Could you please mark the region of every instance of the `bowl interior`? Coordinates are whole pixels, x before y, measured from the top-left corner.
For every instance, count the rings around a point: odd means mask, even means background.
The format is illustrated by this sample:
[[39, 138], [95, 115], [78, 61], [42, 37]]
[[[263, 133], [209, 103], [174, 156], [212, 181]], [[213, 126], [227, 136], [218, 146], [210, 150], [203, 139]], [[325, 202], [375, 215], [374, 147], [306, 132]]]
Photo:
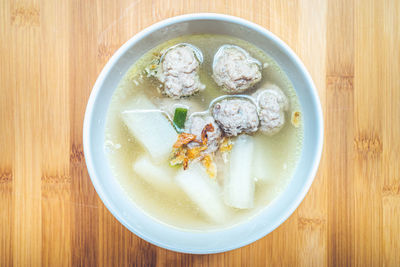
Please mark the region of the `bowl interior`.
[[[106, 206], [121, 223], [137, 235], [153, 244], [176, 251], [192, 253], [215, 253], [237, 248], [250, 243], [266, 235], [282, 223], [297, 207], [309, 189], [318, 166], [322, 147], [322, 119], [319, 101], [312, 81], [304, 67], [295, 54], [279, 39], [261, 27], [243, 20], [228, 16], [208, 14], [200, 14], [173, 18], [154, 25], [135, 36], [119, 49], [107, 64], [98, 78], [92, 92], [85, 115], [84, 132], [84, 150], [89, 173], [96, 190]], [[182, 35], [207, 33], [231, 35], [248, 41], [254, 44], [274, 58], [287, 75], [293, 84], [297, 93], [301, 104], [304, 123], [304, 143], [302, 153], [294, 176], [285, 191], [278, 196], [269, 206], [251, 220], [230, 228], [206, 232], [195, 232], [180, 230], [156, 221], [147, 215], [128, 198], [113, 175], [108, 165], [108, 161], [103, 148], [105, 120], [109, 103], [113, 93], [119, 82], [131, 65], [147, 51], [165, 41]]]

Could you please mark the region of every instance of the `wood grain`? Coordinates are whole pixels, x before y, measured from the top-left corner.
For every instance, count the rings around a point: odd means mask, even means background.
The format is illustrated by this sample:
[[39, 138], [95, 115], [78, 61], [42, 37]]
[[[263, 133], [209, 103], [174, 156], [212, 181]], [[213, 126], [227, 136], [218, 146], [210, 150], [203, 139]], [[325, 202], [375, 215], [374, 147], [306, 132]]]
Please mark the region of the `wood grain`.
[[[400, 266], [400, 141], [400, 2], [395, 0], [344, 0], [328, 1], [292, 0], [210, 1], [158, 0], [84, 1], [6, 0], [0, 2], [0, 231], [0, 266], [257, 266]], [[322, 160], [317, 176], [306, 198], [290, 218], [271, 234], [248, 246], [229, 252], [213, 255], [191, 255], [172, 252], [154, 246], [138, 238], [117, 222], [98, 198], [87, 173], [82, 151], [82, 126], [85, 107], [92, 87], [101, 69], [117, 48], [140, 30], [158, 21], [172, 16], [196, 12], [212, 12], [229, 14], [245, 18], [266, 27], [291, 46], [308, 68], [317, 86], [323, 108], [325, 125], [325, 142]]]

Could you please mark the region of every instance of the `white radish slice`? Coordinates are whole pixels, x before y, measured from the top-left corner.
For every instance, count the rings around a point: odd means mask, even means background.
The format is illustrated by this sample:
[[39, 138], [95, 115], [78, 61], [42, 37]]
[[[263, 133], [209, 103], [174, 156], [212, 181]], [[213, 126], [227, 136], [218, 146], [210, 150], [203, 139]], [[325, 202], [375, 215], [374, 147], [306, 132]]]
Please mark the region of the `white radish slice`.
[[253, 167], [253, 175], [255, 178], [257, 182], [269, 182], [273, 181], [275, 177], [271, 170], [275, 169], [270, 165], [274, 163], [275, 163], [274, 155], [273, 154], [269, 149], [265, 149], [265, 146], [260, 145], [262, 144], [258, 144], [257, 139], [255, 142], [254, 156]]
[[123, 120], [136, 140], [140, 142], [150, 154], [152, 158], [158, 162], [165, 160], [168, 158], [173, 145], [177, 139], [177, 134], [171, 123], [162, 111], [158, 110], [146, 97], [139, 97], [130, 102], [124, 109], [121, 114]]
[[174, 182], [173, 179], [174, 172], [171, 169], [166, 163], [161, 164], [157, 164], [153, 163], [151, 159], [147, 156], [143, 156], [133, 163], [133, 169], [140, 177], [159, 191], [164, 192], [170, 192], [177, 191], [178, 188]]
[[176, 178], [176, 182], [193, 202], [198, 206], [203, 213], [209, 217], [212, 221], [216, 222], [221, 223], [225, 221], [228, 215], [228, 211], [222, 200], [220, 190], [216, 180], [212, 180], [207, 174], [205, 169], [198, 163], [192, 163], [187, 170], [183, 170], [178, 174]]
[[254, 142], [253, 137], [246, 135], [241, 135], [235, 140], [230, 156], [229, 165], [229, 171], [225, 177], [224, 184], [224, 198], [225, 204], [235, 208], [244, 209], [252, 208], [254, 204], [254, 193], [255, 185], [254, 178], [252, 174], [252, 167], [254, 148]]
[[[276, 181], [283, 178], [287, 173], [287, 163], [282, 164], [282, 157], [286, 157], [285, 151], [281, 150], [279, 144], [272, 140], [268, 136], [260, 135], [254, 138], [254, 142], [255, 146], [254, 150], [253, 171], [253, 175], [255, 178], [257, 183], [270, 183], [268, 184], [276, 183]], [[266, 144], [266, 138], [268, 141]]]

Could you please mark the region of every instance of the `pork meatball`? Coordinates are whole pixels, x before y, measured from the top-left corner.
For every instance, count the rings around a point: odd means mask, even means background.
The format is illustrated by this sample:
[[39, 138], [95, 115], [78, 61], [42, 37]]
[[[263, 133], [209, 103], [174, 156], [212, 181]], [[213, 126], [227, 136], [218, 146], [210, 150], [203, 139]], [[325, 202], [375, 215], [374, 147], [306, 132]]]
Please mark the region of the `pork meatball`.
[[288, 99], [282, 91], [276, 85], [271, 85], [266, 88], [260, 89], [253, 95], [259, 107], [260, 129], [261, 132], [267, 135], [273, 135], [280, 131], [283, 126], [285, 122], [285, 111], [287, 111], [289, 107], [289, 103]]
[[164, 84], [163, 89], [163, 93], [172, 98], [177, 99], [186, 96], [190, 96], [204, 89], [206, 87], [200, 82], [198, 73], [199, 67], [199, 61], [196, 57], [195, 49], [189, 45], [178, 45], [167, 50], [161, 63], [158, 79]]
[[203, 153], [210, 153], [214, 152], [218, 149], [222, 134], [221, 130], [218, 125], [215, 121], [212, 116], [208, 115], [206, 116], [191, 116], [189, 120], [187, 121], [186, 126], [187, 132], [196, 135], [196, 142], [189, 143], [189, 148], [192, 148], [196, 146], [199, 146], [199, 142], [202, 142], [201, 136], [202, 132], [206, 125], [212, 123], [214, 130], [207, 132], [207, 149]]
[[252, 133], [258, 131], [259, 120], [257, 112], [257, 107], [250, 100], [244, 99], [225, 99], [220, 102], [215, 104], [212, 109], [212, 114], [215, 120], [227, 136], [236, 136], [242, 133]]
[[214, 57], [213, 68], [213, 77], [216, 83], [223, 88], [224, 91], [231, 93], [240, 93], [248, 89], [261, 80], [260, 63], [249, 55], [247, 51], [239, 47], [231, 45], [225, 45], [220, 47]]

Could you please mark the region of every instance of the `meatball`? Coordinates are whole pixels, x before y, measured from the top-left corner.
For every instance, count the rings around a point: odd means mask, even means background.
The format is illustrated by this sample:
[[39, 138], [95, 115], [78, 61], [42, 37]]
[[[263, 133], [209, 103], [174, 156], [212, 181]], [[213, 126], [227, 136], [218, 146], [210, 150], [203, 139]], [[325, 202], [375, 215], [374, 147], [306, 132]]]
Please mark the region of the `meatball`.
[[188, 45], [178, 45], [167, 50], [162, 61], [158, 78], [164, 85], [163, 91], [168, 96], [175, 99], [178, 99], [185, 96], [190, 96], [205, 88], [205, 86], [200, 82], [198, 72], [199, 66], [199, 62], [197, 58], [193, 47]]
[[282, 91], [276, 85], [272, 85], [265, 88], [261, 89], [256, 92], [253, 96], [254, 96], [259, 107], [260, 128], [261, 132], [267, 135], [271, 135], [275, 134], [280, 131], [283, 126], [285, 122], [285, 111], [287, 111], [289, 107], [289, 103], [288, 99]]
[[260, 63], [249, 55], [247, 51], [239, 47], [231, 45], [225, 45], [220, 47], [214, 57], [213, 68], [213, 77], [216, 83], [223, 88], [226, 92], [233, 93], [240, 93], [248, 89], [261, 80]]
[[187, 121], [186, 126], [188, 132], [192, 134], [196, 135], [196, 142], [191, 142], [189, 145], [190, 148], [200, 145], [198, 142], [202, 142], [201, 137], [202, 132], [206, 125], [210, 123], [213, 125], [214, 131], [207, 132], [207, 149], [203, 153], [210, 153], [214, 152], [218, 149], [222, 134], [221, 130], [218, 125], [215, 121], [212, 116], [209, 115], [205, 116], [191, 116], [189, 120]]
[[215, 120], [227, 136], [236, 136], [242, 133], [252, 133], [258, 131], [259, 120], [257, 112], [257, 107], [250, 100], [244, 99], [225, 99], [220, 102], [215, 104], [212, 109], [212, 114]]

